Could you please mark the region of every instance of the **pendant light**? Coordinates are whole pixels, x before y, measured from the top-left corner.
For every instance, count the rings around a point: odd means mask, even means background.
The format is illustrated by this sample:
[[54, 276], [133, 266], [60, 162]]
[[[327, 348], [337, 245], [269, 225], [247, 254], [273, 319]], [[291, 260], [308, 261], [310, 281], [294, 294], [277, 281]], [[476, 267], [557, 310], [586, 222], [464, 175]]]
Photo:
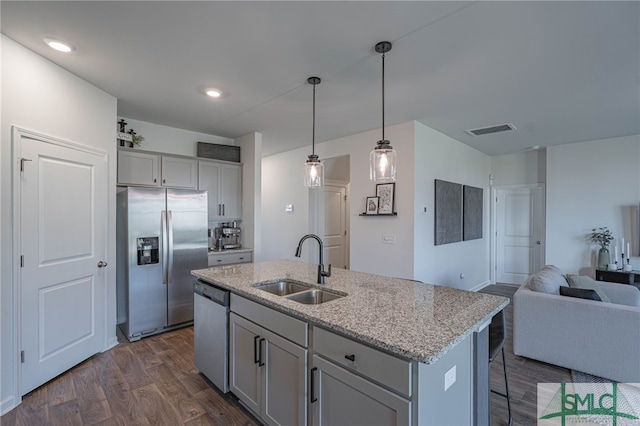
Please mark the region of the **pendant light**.
[[324, 174], [323, 165], [319, 160], [318, 156], [315, 153], [315, 99], [316, 85], [320, 84], [321, 80], [319, 77], [309, 77], [307, 81], [309, 84], [313, 85], [313, 114], [312, 137], [312, 154], [308, 156], [308, 159], [305, 164], [305, 172], [304, 181], [305, 187], [314, 188], [323, 186], [324, 182]]
[[378, 141], [376, 146], [370, 154], [370, 180], [378, 182], [393, 182], [396, 178], [396, 152], [385, 137], [385, 68], [384, 66], [385, 54], [391, 50], [392, 44], [386, 40], [375, 45], [375, 51], [382, 54], [382, 139]]

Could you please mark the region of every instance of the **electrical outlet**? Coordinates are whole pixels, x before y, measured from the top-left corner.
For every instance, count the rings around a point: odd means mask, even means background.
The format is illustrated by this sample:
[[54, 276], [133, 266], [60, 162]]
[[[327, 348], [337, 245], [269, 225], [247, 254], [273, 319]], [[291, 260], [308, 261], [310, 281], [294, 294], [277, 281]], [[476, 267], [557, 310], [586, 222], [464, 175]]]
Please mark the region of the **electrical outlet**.
[[293, 212], [294, 210], [293, 204], [289, 204], [285, 205], [285, 212]]
[[382, 237], [382, 243], [385, 244], [391, 244], [395, 245], [396, 243], [396, 235], [392, 234], [383, 234]]
[[455, 364], [452, 368], [445, 373], [444, 382], [444, 390], [446, 391], [455, 383], [456, 379], [456, 366]]
[[426, 205], [423, 205], [421, 209], [421, 213], [427, 213], [428, 210]]

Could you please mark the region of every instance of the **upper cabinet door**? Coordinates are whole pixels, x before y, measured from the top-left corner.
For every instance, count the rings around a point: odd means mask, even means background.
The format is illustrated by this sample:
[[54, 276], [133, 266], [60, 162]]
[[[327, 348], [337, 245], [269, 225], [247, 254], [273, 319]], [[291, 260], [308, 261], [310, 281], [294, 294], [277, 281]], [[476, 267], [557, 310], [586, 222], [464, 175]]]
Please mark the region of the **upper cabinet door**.
[[162, 186], [174, 188], [193, 189], [197, 189], [197, 161], [192, 159], [167, 156], [162, 156]]
[[242, 217], [241, 205], [242, 201], [242, 166], [238, 165], [205, 161], [198, 161], [198, 190], [208, 190], [209, 218], [210, 221], [221, 220], [240, 220]]
[[118, 151], [118, 184], [131, 185], [160, 186], [160, 156], [158, 155], [129, 151]]
[[198, 190], [204, 190], [208, 191], [208, 218], [210, 221], [218, 219], [221, 217], [222, 211], [221, 203], [219, 199], [219, 178], [221, 165], [216, 163], [204, 161], [198, 161]]
[[220, 191], [222, 195], [223, 215], [226, 219], [241, 219], [242, 215], [241, 207], [242, 201], [242, 171], [241, 166], [225, 165], [221, 169], [222, 177]]

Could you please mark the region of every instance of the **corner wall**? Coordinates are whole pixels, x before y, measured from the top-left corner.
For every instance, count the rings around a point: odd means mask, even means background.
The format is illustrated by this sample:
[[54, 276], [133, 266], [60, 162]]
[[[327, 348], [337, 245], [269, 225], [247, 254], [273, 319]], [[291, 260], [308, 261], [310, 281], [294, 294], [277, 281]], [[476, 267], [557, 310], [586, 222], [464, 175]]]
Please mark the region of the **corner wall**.
[[608, 226], [616, 239], [612, 244], [616, 244], [622, 237], [634, 245], [632, 263], [637, 271], [640, 267], [638, 226], [637, 221], [640, 198], [640, 135], [584, 142], [547, 148], [547, 170], [546, 263], [554, 264], [566, 273], [576, 273], [593, 275], [598, 246], [588, 241], [587, 236], [593, 228]]
[[253, 248], [253, 262], [259, 262], [262, 258], [262, 251], [261, 247], [262, 229], [261, 225], [262, 221], [261, 205], [262, 169], [261, 157], [262, 153], [262, 135], [259, 133], [252, 133], [235, 140], [235, 144], [241, 147], [241, 160], [243, 164], [242, 177], [242, 243], [244, 246]]
[[[100, 149], [108, 154], [108, 187], [107, 200], [109, 233], [107, 245], [107, 262], [115, 266], [116, 148], [115, 136], [116, 110], [116, 99], [108, 94], [2, 35], [1, 40], [2, 77], [0, 143], [0, 250], [2, 254], [0, 261], [0, 312], [1, 317], [0, 340], [0, 412], [5, 413], [21, 400], [17, 394], [16, 371], [17, 362], [14, 355], [18, 353], [17, 338], [14, 333], [16, 309], [14, 305], [13, 280], [16, 255], [13, 251], [12, 230], [13, 202], [12, 198], [13, 170], [11, 128], [16, 126]], [[105, 348], [117, 343], [116, 336], [115, 268], [107, 270], [107, 326]]]
[[[489, 175], [491, 171], [491, 158], [472, 148], [420, 123], [415, 122], [415, 179], [414, 208], [415, 223], [414, 237], [415, 241], [413, 257], [415, 279], [428, 283], [469, 290], [476, 290], [489, 284], [490, 240], [489, 232], [490, 214], [489, 202], [490, 196]], [[435, 224], [434, 204], [435, 190], [435, 179], [443, 180], [483, 188], [483, 237], [479, 239], [434, 246]], [[464, 274], [464, 278], [460, 278], [460, 273]], [[426, 205], [427, 212], [422, 211]]]
[[[364, 211], [365, 197], [375, 195], [375, 184], [369, 180], [369, 154], [380, 137], [380, 130], [374, 130], [322, 143], [316, 145], [316, 153], [322, 159], [349, 155], [350, 180], [349, 218], [350, 222], [350, 266], [352, 270], [404, 278], [413, 278], [413, 223], [414, 127], [413, 121], [385, 128], [385, 134], [397, 151], [398, 173], [396, 184], [396, 217], [362, 217], [358, 215]], [[303, 165], [310, 152], [310, 146], [263, 158], [262, 180], [263, 260], [293, 258], [299, 238], [309, 232], [309, 190], [303, 186]], [[396, 245], [382, 244], [382, 234], [396, 235]], [[284, 212], [287, 204], [294, 205], [294, 212]]]

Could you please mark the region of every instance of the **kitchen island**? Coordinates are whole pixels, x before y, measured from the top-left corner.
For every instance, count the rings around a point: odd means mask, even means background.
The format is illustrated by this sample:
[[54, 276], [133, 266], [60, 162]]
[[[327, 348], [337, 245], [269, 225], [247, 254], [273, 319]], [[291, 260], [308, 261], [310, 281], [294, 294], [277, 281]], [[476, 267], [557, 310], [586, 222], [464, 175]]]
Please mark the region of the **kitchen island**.
[[[317, 284], [317, 265], [293, 260], [282, 260], [261, 263], [223, 266], [191, 271], [197, 278], [231, 291], [231, 315], [230, 380], [231, 390], [264, 422], [274, 424], [279, 422], [269, 410], [268, 395], [287, 394], [281, 390], [297, 389], [296, 402], [284, 405], [293, 413], [293, 424], [367, 423], [367, 419], [375, 419], [375, 424], [488, 424], [488, 390], [487, 331], [491, 318], [510, 302], [502, 297], [335, 268], [325, 284]], [[284, 279], [302, 283], [343, 297], [316, 305], [303, 303], [259, 289], [256, 284], [280, 281]], [[251, 380], [252, 396], [234, 385], [234, 381], [247, 382], [240, 372], [243, 354], [241, 349], [249, 352], [250, 363], [257, 378]], [[297, 373], [285, 372], [269, 347], [278, 348], [282, 353], [294, 354]], [[290, 379], [290, 386], [268, 388], [276, 380], [275, 372]], [[274, 375], [269, 382], [270, 365]], [[261, 373], [259, 369], [266, 366], [266, 372]], [[269, 363], [269, 353], [275, 362]]]

